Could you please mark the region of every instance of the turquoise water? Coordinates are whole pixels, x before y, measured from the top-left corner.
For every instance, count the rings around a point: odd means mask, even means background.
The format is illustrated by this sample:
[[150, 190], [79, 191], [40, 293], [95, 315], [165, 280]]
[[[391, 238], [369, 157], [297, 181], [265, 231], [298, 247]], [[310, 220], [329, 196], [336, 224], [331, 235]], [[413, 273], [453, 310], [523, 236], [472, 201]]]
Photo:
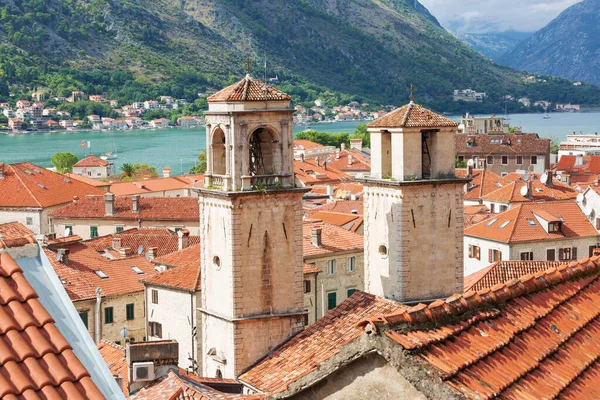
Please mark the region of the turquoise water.
[[[205, 148], [205, 128], [196, 129], [175, 129], [114, 131], [114, 138], [118, 152], [118, 159], [114, 161], [117, 170], [122, 163], [146, 163], [156, 166], [159, 170], [164, 167], [171, 167], [174, 175], [188, 172], [195, 164], [199, 152]], [[51, 167], [50, 157], [57, 152], [70, 152], [82, 159], [90, 150], [81, 148], [81, 141], [91, 142], [91, 150], [96, 155], [112, 150], [112, 139], [104, 132], [87, 132], [76, 132], [33, 133], [14, 135], [0, 135], [0, 161], [7, 163], [26, 161], [45, 167]], [[561, 140], [573, 132], [593, 133], [600, 132], [600, 112], [579, 113], [551, 114], [551, 119], [544, 119], [542, 114], [518, 114], [509, 116], [511, 125], [523, 127], [524, 132], [537, 132], [541, 136]], [[326, 124], [313, 124], [309, 128], [333, 133], [338, 132], [353, 132], [357, 125], [365, 122], [354, 121]], [[303, 131], [304, 126], [295, 126], [295, 132]]]

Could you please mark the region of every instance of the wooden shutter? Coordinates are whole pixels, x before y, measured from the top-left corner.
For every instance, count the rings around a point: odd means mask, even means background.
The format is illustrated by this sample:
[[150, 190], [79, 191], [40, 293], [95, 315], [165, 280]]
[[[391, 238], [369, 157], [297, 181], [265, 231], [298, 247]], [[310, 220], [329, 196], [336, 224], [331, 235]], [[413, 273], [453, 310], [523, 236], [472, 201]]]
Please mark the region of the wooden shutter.
[[480, 248], [479, 246], [475, 246], [476, 258], [478, 260], [480, 260]]
[[564, 260], [564, 249], [560, 248], [562, 249], [559, 249], [559, 259], [560, 261]]
[[[589, 257], [592, 257], [594, 252], [594, 249], [597, 247], [595, 246], [589, 246]], [[597, 220], [598, 222], [598, 219]]]
[[489, 261], [490, 263], [494, 262], [493, 257], [493, 250], [491, 249], [488, 250], [488, 255]]
[[600, 230], [600, 218], [596, 218], [596, 229], [599, 230]]
[[555, 250], [553, 249], [548, 249], [547, 252], [547, 260], [550, 261], [555, 261]]
[[577, 260], [577, 248], [575, 247], [573, 247], [571, 253], [571, 259], [573, 260]]
[[158, 323], [156, 323], [158, 329], [156, 330], [158, 330], [158, 334], [157, 336], [158, 338], [162, 338], [162, 324]]

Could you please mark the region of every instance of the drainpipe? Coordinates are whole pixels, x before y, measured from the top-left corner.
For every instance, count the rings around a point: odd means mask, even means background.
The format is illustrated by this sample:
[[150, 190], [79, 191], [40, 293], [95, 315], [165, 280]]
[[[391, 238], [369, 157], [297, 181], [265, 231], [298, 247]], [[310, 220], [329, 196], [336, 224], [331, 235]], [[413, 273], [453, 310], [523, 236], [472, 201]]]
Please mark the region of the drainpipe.
[[324, 283], [321, 284], [322, 297], [321, 295], [322, 301], [322, 313], [321, 317], [323, 317], [325, 314], [325, 298]]
[[[195, 348], [194, 327], [195, 321], [194, 316], [195, 318], [194, 307], [194, 300], [195, 292], [191, 292], [190, 295], [191, 328], [190, 333], [191, 331], [191, 364], [192, 368], [191, 369], [191, 373], [196, 374], [195, 365], [196, 364], [195, 359]], [[197, 330], [195, 334], [198, 334]]]
[[318, 274], [319, 273], [315, 274], [315, 283], [314, 288], [315, 286], [315, 300], [314, 309], [315, 323], [318, 318], [317, 312], [318, 314], [318, 308], [317, 304], [318, 296], [317, 292], [318, 284]]
[[95, 315], [94, 313], [95, 321], [95, 341], [96, 345], [98, 345], [100, 341], [101, 337], [101, 331], [100, 333], [101, 326], [100, 321], [101, 299], [101, 290], [100, 288], [96, 288], [96, 296]]

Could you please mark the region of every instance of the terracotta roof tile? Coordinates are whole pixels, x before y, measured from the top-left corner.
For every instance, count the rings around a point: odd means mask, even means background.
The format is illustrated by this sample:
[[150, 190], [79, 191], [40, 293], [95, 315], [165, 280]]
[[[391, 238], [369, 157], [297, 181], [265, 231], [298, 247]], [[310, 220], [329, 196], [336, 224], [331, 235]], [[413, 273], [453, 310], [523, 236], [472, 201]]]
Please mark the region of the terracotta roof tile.
[[503, 187], [488, 193], [482, 196], [483, 200], [496, 202], [511, 203], [537, 201], [549, 201], [575, 199], [579, 193], [577, 190], [554, 180], [551, 188], [543, 184], [538, 180], [531, 180], [531, 198], [522, 196], [520, 192], [521, 188], [526, 185], [526, 182], [520, 181], [511, 182]]
[[349, 298], [304, 330], [276, 349], [264, 359], [257, 363], [239, 377], [239, 380], [271, 395], [286, 390], [290, 384], [318, 369], [320, 364], [326, 361], [340, 352], [343, 346], [361, 335], [362, 329], [357, 324], [360, 320], [369, 319], [377, 315], [395, 312], [407, 308], [401, 304], [374, 296], [363, 292], [357, 291]]
[[373, 121], [366, 125], [370, 128], [418, 127], [458, 127], [458, 123], [453, 120], [436, 113], [420, 105], [412, 102], [389, 113], [384, 116]]
[[334, 189], [335, 197], [338, 198], [346, 198], [352, 195], [358, 196], [363, 193], [364, 189], [364, 185], [360, 183], [356, 182], [342, 182]]
[[100, 166], [104, 167], [109, 165], [110, 163], [109, 162], [98, 157], [93, 154], [83, 159], [78, 161], [74, 166], [75, 167], [95, 167]]
[[[337, 158], [337, 155], [332, 155], [326, 160], [328, 168], [331, 167], [338, 169], [342, 171], [347, 171], [354, 172], [365, 171], [369, 172], [371, 168], [371, 164], [370, 160], [361, 153], [357, 151], [353, 150], [345, 150], [339, 152], [339, 158]], [[351, 164], [349, 164], [350, 157], [351, 155]]]
[[157, 178], [138, 181], [122, 182], [111, 183], [110, 192], [118, 196], [123, 196], [159, 192], [174, 190], [182, 190], [188, 187], [193, 182], [183, 177], [170, 177], [166, 178]]
[[143, 280], [144, 284], [161, 286], [179, 289], [191, 292], [200, 290], [201, 283], [200, 278], [201, 263], [200, 256], [200, 244], [185, 249], [156, 259], [152, 261], [155, 265], [166, 265], [173, 268]]
[[75, 174], [71, 173], [67, 173], [63, 175], [65, 176], [71, 180], [76, 180], [89, 185], [100, 188], [108, 188], [112, 185], [111, 184], [110, 182], [105, 182], [100, 180], [89, 178], [85, 176]]
[[208, 102], [233, 102], [256, 101], [264, 101], [291, 100], [291, 96], [248, 75], [246, 77], [236, 83], [221, 90], [207, 99]]
[[125, 397], [129, 396], [129, 385], [128, 366], [125, 357], [125, 348], [112, 342], [102, 339], [98, 345], [98, 349], [114, 378], [118, 378], [122, 381], [121, 388]]
[[350, 231], [355, 232], [361, 226], [365, 219], [361, 216], [353, 214], [349, 214], [329, 212], [316, 212], [318, 213], [312, 214], [311, 219], [321, 220], [330, 224], [338, 226]]
[[[597, 236], [597, 232], [593, 226], [575, 202], [567, 201], [555, 201], [557, 202], [525, 203], [517, 206], [502, 213], [494, 215], [492, 219], [483, 221], [464, 230], [465, 235], [507, 243], [511, 243], [533, 241], [591, 236]], [[557, 217], [561, 217], [563, 221], [561, 231], [556, 233], [547, 233], [534, 216], [535, 211], [540, 212], [546, 212]]]
[[583, 156], [582, 159], [583, 163], [581, 165], [577, 165], [577, 156], [571, 155], [563, 155], [559, 160], [556, 166], [556, 171], [563, 171], [573, 175], [596, 174], [600, 174], [600, 156]]
[[[34, 233], [20, 223], [16, 222], [9, 222], [11, 223], [0, 224], [0, 242], [4, 244], [4, 246], [9, 248], [14, 247], [21, 247], [27, 244], [35, 244], [36, 242]], [[3, 246], [0, 244], [0, 248]]]
[[[466, 185], [468, 186], [467, 192], [464, 196], [464, 200], [477, 200], [481, 199], [488, 194], [497, 190], [511, 183], [510, 182], [488, 169], [483, 170], [481, 169], [477, 169], [472, 171], [472, 181]], [[455, 175], [459, 178], [467, 178], [467, 169], [456, 169]]]
[[541, 138], [535, 133], [527, 133], [523, 134], [509, 134], [497, 135], [479, 134], [475, 135], [465, 134], [457, 134], [455, 145], [456, 153], [467, 156], [471, 154], [476, 155], [539, 155], [549, 155], [550, 149], [550, 139]]
[[398, 312], [382, 315], [376, 319], [362, 323], [379, 325], [385, 330], [384, 335], [402, 346], [407, 355], [425, 362], [439, 373], [444, 383], [467, 398], [479, 399], [486, 398], [520, 399], [531, 398], [590, 398], [586, 395], [600, 392], [600, 381], [590, 379], [600, 373], [600, 321], [600, 257], [594, 257], [509, 281], [481, 291], [452, 296], [445, 301], [436, 301], [427, 306], [420, 305]]
[[[303, 257], [315, 256], [332, 253], [353, 250], [364, 250], [364, 237], [361, 235], [322, 221], [316, 220], [305, 220], [303, 224]], [[321, 235], [322, 247], [319, 248], [312, 244], [311, 235], [312, 228], [319, 228], [323, 231]]]
[[355, 215], [354, 211], [356, 210], [356, 215], [363, 216], [363, 200], [347, 200], [345, 201], [336, 201], [314, 208], [307, 212], [307, 216], [311, 216], [318, 212], [332, 212], [348, 214]]
[[105, 204], [103, 196], [86, 196], [55, 211], [49, 215], [53, 218], [87, 219], [91, 218], [100, 219], [134, 219], [192, 221], [196, 222], [199, 221], [199, 208], [197, 198], [173, 197], [140, 197], [139, 202], [139, 212], [132, 212], [132, 199], [129, 197], [116, 197], [114, 200], [114, 215], [110, 216], [105, 216]]
[[30, 163], [23, 162], [4, 166], [5, 177], [0, 180], [0, 207], [25, 207], [44, 208], [71, 202], [74, 196], [83, 197], [87, 195], [100, 195], [106, 192], [103, 190], [76, 180], [72, 180], [64, 176]]
[[326, 147], [318, 143], [303, 139], [294, 139], [293, 144], [294, 142], [294, 149], [303, 150], [309, 150]]
[[304, 263], [303, 266], [303, 274], [320, 273], [321, 271], [322, 270], [314, 265]]
[[38, 295], [29, 284], [20, 267], [6, 252], [1, 252], [0, 260], [0, 398], [7, 399], [57, 398], [104, 399], [104, 397], [92, 381], [88, 372], [75, 355], [70, 345], [56, 327], [53, 320], [38, 300]]
[[513, 279], [517, 279], [528, 274], [533, 274], [547, 270], [551, 268], [558, 268], [562, 263], [555, 261], [500, 261], [493, 264], [464, 278], [464, 288], [465, 292], [470, 290], [477, 291], [484, 289], [489, 289], [500, 283], [505, 283]]
[[344, 172], [332, 167], [324, 168], [322, 163], [316, 165], [316, 160], [308, 160], [302, 161], [298, 160], [294, 160], [294, 169], [295, 177], [306, 186], [311, 186], [315, 184], [335, 184], [345, 181], [349, 181], [353, 178]]

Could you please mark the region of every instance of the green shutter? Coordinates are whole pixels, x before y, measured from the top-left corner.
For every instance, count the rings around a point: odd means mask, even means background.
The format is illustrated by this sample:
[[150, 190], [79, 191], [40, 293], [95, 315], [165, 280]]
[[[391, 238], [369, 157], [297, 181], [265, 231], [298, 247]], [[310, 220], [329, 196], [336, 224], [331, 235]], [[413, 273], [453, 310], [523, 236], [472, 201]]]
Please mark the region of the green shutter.
[[328, 310], [330, 310], [336, 307], [337, 306], [336, 293], [337, 292], [331, 292], [327, 294], [328, 304]]
[[117, 226], [116, 229], [116, 233], [118, 233], [123, 232], [124, 228], [123, 226]]
[[350, 297], [355, 291], [356, 293], [356, 289], [348, 289], [347, 292], [347, 297]]
[[113, 323], [113, 307], [106, 307], [104, 311], [105, 317], [105, 324], [108, 324]]
[[87, 330], [88, 328], [88, 312], [80, 312], [79, 315], [83, 322]]
[[134, 304], [127, 304], [126, 307], [126, 316], [127, 320], [133, 320], [134, 318]]
[[90, 237], [93, 238], [97, 238], [98, 236], [98, 227], [94, 226], [91, 226], [90, 229]]

